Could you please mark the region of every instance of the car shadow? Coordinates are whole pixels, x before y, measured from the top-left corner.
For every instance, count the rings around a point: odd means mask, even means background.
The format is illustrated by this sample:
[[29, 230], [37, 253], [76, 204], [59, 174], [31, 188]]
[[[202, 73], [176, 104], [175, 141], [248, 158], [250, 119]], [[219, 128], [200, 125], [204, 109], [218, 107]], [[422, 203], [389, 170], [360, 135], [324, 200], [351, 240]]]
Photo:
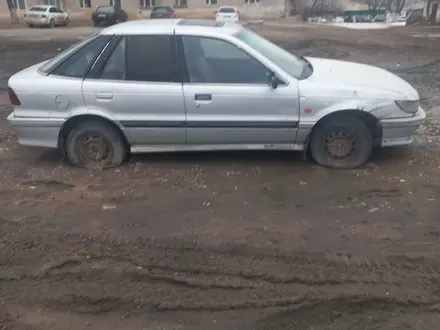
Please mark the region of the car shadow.
[[218, 164], [245, 163], [254, 165], [257, 164], [264, 164], [277, 163], [281, 164], [304, 163], [303, 159], [304, 157], [301, 152], [277, 151], [255, 151], [225, 151], [203, 152], [185, 152], [163, 153], [138, 154], [130, 156], [129, 162], [164, 163], [195, 164]]
[[[184, 152], [136, 154], [129, 156], [123, 166], [129, 166], [134, 163], [157, 164], [204, 165], [228, 165], [232, 164], [253, 165], [268, 165], [275, 164], [283, 166], [294, 166], [298, 169], [302, 167], [318, 166], [310, 156], [304, 157], [303, 152], [279, 151], [217, 151], [213, 152]], [[364, 167], [368, 167], [368, 164], [386, 165], [388, 162], [395, 163], [412, 157], [412, 152], [413, 148], [407, 147], [375, 148], [368, 162]], [[57, 150], [47, 149], [40, 152], [38, 156], [31, 163], [32, 165], [55, 166], [68, 163], [60, 154]]]

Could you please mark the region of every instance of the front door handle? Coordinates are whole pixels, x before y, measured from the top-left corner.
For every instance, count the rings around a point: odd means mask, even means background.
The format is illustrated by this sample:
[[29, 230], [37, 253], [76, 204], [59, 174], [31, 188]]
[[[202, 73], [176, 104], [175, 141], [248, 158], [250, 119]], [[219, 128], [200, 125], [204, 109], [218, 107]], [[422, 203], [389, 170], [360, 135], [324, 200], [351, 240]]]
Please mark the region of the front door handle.
[[103, 99], [108, 100], [113, 98], [113, 94], [110, 92], [97, 92], [96, 94], [96, 98], [99, 99]]
[[212, 94], [195, 94], [194, 100], [195, 99], [197, 101], [208, 101], [212, 100]]

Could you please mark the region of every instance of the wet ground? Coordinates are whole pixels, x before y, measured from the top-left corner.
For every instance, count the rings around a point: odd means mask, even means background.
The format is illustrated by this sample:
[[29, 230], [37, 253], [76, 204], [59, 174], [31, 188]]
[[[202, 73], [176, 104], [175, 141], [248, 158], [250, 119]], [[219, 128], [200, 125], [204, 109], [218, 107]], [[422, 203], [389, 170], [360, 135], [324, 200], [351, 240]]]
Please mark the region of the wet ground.
[[[431, 39], [411, 36], [425, 31], [417, 28], [370, 32], [316, 27], [254, 26], [258, 30], [298, 54], [351, 60], [378, 65], [394, 72], [416, 85], [429, 116], [428, 124], [417, 133], [416, 143], [411, 147], [379, 150], [365, 167], [357, 170], [337, 171], [322, 168], [294, 153], [209, 153], [135, 156], [122, 168], [95, 172], [67, 166], [56, 152], [20, 147], [4, 120], [10, 109], [5, 105], [0, 109], [0, 329], [235, 329], [239, 330], [326, 329], [350, 330], [371, 329], [440, 329], [440, 208], [440, 150], [438, 146], [439, 86], [439, 44]], [[10, 29], [0, 35], [0, 89], [5, 91], [7, 78], [16, 71], [55, 54], [81, 36], [94, 32], [91, 28], [74, 28], [62, 32]]]

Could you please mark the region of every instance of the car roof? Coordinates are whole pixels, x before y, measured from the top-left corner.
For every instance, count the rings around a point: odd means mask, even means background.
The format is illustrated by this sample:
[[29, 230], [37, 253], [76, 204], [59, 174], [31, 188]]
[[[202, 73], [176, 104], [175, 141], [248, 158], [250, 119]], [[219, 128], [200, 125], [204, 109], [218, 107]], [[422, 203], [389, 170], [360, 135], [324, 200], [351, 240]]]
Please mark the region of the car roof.
[[101, 34], [106, 35], [130, 35], [153, 34], [173, 34], [175, 30], [187, 32], [193, 32], [196, 34], [202, 34], [208, 32], [215, 34], [221, 34], [232, 35], [242, 29], [241, 25], [233, 23], [216, 22], [215, 20], [176, 19], [165, 19], [161, 20], [137, 20], [121, 23], [101, 30]]

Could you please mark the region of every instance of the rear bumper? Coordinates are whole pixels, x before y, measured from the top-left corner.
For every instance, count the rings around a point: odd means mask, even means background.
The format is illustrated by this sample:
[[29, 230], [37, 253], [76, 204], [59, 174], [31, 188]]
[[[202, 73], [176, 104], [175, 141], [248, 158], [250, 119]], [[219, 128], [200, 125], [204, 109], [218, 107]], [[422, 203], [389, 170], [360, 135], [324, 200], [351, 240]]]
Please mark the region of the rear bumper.
[[426, 119], [426, 114], [423, 108], [419, 107], [419, 110], [414, 116], [406, 118], [388, 119], [384, 119], [380, 121], [382, 128], [382, 143], [381, 143], [383, 147], [403, 145], [409, 144], [413, 142], [413, 134], [419, 127], [425, 123]]
[[17, 136], [19, 144], [28, 146], [32, 146], [54, 148], [58, 148], [58, 140], [60, 131], [64, 121], [63, 119], [36, 118], [24, 117], [15, 117], [12, 112], [7, 118], [8, 122], [12, 127]]
[[231, 23], [237, 23], [239, 21], [239, 17], [226, 18], [221, 16], [217, 17], [216, 16], [216, 21], [228, 23], [228, 22]]
[[112, 17], [96, 17], [92, 19], [95, 24], [114, 24], [116, 21], [116, 19]]
[[42, 18], [32, 18], [26, 17], [25, 19], [25, 23], [29, 25], [30, 24], [35, 25], [39, 25], [43, 26], [44, 25], [48, 25], [50, 21], [48, 18], [40, 19]]

